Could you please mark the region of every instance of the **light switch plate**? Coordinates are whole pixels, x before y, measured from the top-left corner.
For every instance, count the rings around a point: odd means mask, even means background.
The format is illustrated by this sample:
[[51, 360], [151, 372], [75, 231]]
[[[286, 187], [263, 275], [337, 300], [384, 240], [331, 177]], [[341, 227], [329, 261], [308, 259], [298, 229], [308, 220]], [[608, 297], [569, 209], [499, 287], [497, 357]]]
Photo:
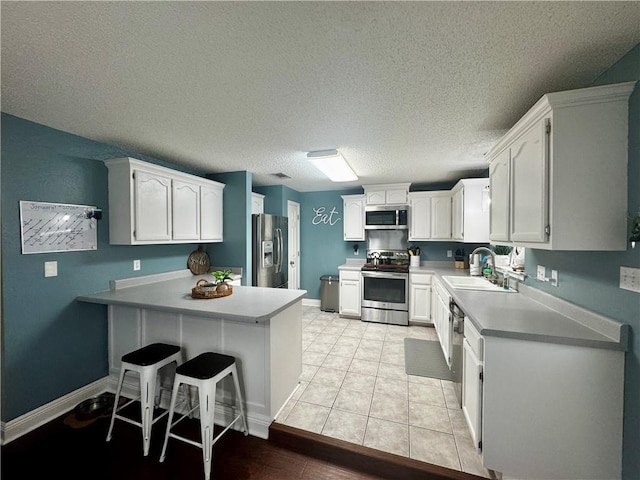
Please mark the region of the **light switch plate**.
[[53, 277], [57, 276], [57, 261], [51, 261], [47, 262], [44, 262], [44, 277]]
[[139, 271], [141, 267], [141, 261], [138, 259], [133, 261], [133, 270], [135, 271]]
[[620, 266], [620, 288], [631, 291], [640, 293], [640, 268], [636, 268]]
[[546, 270], [545, 266], [539, 265], [537, 267], [537, 280], [544, 281], [546, 280]]

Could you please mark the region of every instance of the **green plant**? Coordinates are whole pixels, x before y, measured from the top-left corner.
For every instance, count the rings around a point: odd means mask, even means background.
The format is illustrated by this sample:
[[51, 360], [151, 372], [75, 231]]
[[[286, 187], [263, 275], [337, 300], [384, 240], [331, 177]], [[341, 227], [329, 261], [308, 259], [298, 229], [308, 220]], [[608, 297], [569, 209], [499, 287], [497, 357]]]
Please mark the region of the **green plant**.
[[512, 252], [512, 247], [508, 246], [500, 245], [496, 245], [493, 250], [495, 255], [508, 255]]
[[216, 284], [222, 283], [223, 282], [227, 280], [233, 280], [233, 276], [231, 270], [227, 270], [223, 271], [217, 271], [211, 272], [211, 274], [216, 280]]

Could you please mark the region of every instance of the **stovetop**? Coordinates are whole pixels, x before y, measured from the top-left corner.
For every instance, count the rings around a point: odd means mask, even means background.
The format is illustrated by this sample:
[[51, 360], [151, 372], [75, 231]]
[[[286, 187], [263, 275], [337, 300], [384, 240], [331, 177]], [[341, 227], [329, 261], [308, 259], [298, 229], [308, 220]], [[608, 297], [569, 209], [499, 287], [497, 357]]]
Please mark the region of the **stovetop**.
[[398, 272], [409, 272], [409, 264], [381, 264], [365, 263], [362, 268], [362, 270], [367, 271], [377, 271]]
[[409, 260], [407, 250], [385, 250], [367, 249], [367, 255], [366, 262], [362, 269], [364, 271], [376, 271], [399, 272], [408, 272], [409, 268]]

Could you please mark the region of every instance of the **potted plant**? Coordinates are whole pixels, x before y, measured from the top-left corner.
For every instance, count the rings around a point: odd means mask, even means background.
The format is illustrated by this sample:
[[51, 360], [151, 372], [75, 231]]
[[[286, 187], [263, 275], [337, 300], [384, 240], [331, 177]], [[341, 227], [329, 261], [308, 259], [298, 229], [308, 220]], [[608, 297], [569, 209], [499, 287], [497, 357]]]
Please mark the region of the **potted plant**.
[[217, 293], [221, 293], [233, 288], [225, 281], [229, 280], [233, 280], [233, 275], [231, 270], [225, 270], [223, 271], [215, 271], [210, 274], [215, 278], [216, 290]]
[[496, 245], [493, 249], [495, 256], [496, 267], [499, 266], [510, 266], [510, 255], [513, 247], [501, 245]]

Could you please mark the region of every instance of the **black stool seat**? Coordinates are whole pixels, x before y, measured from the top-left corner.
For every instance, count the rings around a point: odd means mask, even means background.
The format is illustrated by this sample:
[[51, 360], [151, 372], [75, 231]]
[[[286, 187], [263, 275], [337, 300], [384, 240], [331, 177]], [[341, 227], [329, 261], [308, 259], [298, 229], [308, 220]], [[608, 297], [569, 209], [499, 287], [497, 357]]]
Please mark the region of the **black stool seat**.
[[235, 358], [232, 356], [210, 352], [206, 352], [201, 354], [177, 367], [176, 374], [178, 374], [202, 380], [212, 378], [235, 363]]
[[154, 343], [141, 348], [135, 351], [126, 354], [122, 356], [121, 361], [141, 366], [147, 366], [152, 365], [179, 352], [181, 347], [162, 343]]

